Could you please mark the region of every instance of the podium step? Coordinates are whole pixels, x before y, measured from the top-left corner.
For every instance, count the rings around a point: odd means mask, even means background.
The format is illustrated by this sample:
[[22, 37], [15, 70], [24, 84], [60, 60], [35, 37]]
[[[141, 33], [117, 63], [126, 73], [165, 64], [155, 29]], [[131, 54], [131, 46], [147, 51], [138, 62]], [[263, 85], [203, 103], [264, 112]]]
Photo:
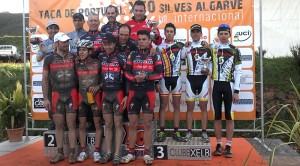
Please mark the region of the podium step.
[[[50, 130], [45, 132], [44, 133], [44, 156], [53, 156], [57, 151], [57, 147], [55, 135], [55, 131], [54, 130]], [[139, 124], [137, 127], [137, 140], [135, 145], [135, 149], [136, 157], [138, 158], [142, 158], [144, 154], [144, 127], [141, 120], [140, 122], [139, 120]], [[121, 149], [121, 153], [123, 156], [128, 154], [129, 146], [129, 124], [127, 123], [123, 123], [123, 133]], [[95, 133], [93, 132], [87, 132], [86, 135], [86, 145], [87, 153], [88, 157], [92, 157], [93, 155], [95, 144]], [[63, 143], [63, 147], [65, 158], [69, 155], [69, 148], [68, 132], [64, 131]], [[104, 140], [105, 134], [105, 126], [103, 126], [103, 134], [100, 154], [104, 155], [103, 154], [106, 150], [106, 146], [112, 146], [112, 152], [114, 152], [114, 143], [115, 145], [114, 138], [112, 144], [113, 145], [106, 145]], [[152, 122], [152, 141], [156, 140], [156, 136], [157, 122], [158, 121], [154, 120]], [[76, 138], [73, 138], [77, 140], [77, 145], [75, 149], [75, 154], [77, 155], [79, 154], [81, 150], [78, 135], [78, 129], [76, 132]]]
[[211, 145], [210, 143], [202, 143], [200, 139], [200, 137], [193, 137], [191, 141], [189, 142], [178, 142], [174, 141], [171, 137], [167, 137], [165, 142], [154, 142], [153, 146], [155, 159], [162, 160], [172, 159], [175, 160], [212, 160]]

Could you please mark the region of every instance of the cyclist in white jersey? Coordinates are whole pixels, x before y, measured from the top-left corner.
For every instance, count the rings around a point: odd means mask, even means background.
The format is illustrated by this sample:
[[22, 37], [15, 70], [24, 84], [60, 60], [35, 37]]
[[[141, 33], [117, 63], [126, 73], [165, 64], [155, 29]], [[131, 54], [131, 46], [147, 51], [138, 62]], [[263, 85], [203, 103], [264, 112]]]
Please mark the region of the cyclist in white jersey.
[[172, 137], [175, 141], [180, 142], [186, 142], [184, 138], [183, 138], [178, 130], [179, 129], [180, 113], [181, 85], [181, 79], [180, 75], [181, 65], [180, 60], [181, 62], [181, 48], [183, 47], [183, 43], [178, 42], [174, 41], [174, 37], [176, 34], [176, 27], [171, 23], [167, 23], [164, 29], [164, 31], [166, 38], [158, 47], [159, 52], [163, 63], [163, 68], [164, 70], [163, 77], [156, 86], [160, 94], [160, 107], [159, 112], [160, 128], [160, 132], [158, 133], [157, 142], [162, 142], [165, 140], [166, 136], [164, 129], [165, 125], [165, 116], [169, 101], [169, 93], [172, 92], [172, 104], [174, 109], [173, 116], [174, 131]]
[[211, 63], [209, 62], [211, 57], [211, 53], [210, 49], [202, 46], [207, 42], [201, 40], [202, 32], [202, 28], [200, 24], [195, 24], [190, 27], [192, 41], [189, 45], [184, 47], [182, 51], [182, 59], [186, 58], [187, 64], [186, 94], [187, 112], [186, 114], [187, 118], [187, 129], [186, 140], [189, 141], [192, 139], [192, 129], [193, 113], [195, 105], [195, 100], [199, 100], [199, 105], [201, 112], [201, 116], [202, 130], [201, 139], [203, 143], [208, 143], [210, 140], [206, 132], [207, 126], [207, 118], [208, 120], [207, 111], [207, 106], [209, 94], [209, 78], [208, 76], [211, 70]]
[[218, 36], [221, 42], [212, 44], [211, 43], [210, 47], [213, 51], [212, 58], [213, 66], [212, 75], [213, 85], [212, 100], [214, 115], [214, 128], [217, 141], [217, 145], [213, 155], [218, 156], [222, 156], [222, 140], [221, 142], [222, 135], [221, 131], [222, 129], [222, 125], [221, 121], [222, 117], [222, 102], [224, 102], [225, 111], [226, 127], [226, 139], [227, 137], [225, 152], [225, 157], [230, 158], [234, 157], [231, 151], [231, 143], [233, 135], [234, 129], [234, 114], [233, 112], [234, 108], [234, 104], [238, 101], [239, 97], [240, 85], [240, 78], [242, 74], [242, 64], [240, 56], [240, 52], [235, 46], [231, 45], [229, 41], [230, 35], [230, 29], [229, 25], [225, 24], [221, 24], [218, 28]]

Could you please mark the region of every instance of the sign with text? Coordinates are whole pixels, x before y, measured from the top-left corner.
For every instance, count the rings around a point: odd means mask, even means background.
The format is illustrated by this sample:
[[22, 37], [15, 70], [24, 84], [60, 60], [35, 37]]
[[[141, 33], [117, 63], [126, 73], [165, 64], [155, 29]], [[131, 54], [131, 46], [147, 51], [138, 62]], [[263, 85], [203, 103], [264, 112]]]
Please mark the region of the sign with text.
[[[241, 93], [243, 97], [236, 108], [238, 109], [235, 113], [235, 119], [252, 120], [256, 118], [255, 109], [255, 64], [255, 56], [253, 56], [254, 44], [254, 8], [254, 0], [205, 0], [199, 1], [177, 0], [170, 1], [156, 0], [145, 0], [147, 19], [157, 21], [160, 23], [158, 27], [163, 36], [165, 24], [171, 22], [177, 27], [177, 33], [175, 39], [184, 43], [191, 40], [189, 28], [192, 24], [200, 23], [203, 28], [203, 34], [202, 39], [209, 43], [218, 42], [217, 31], [218, 25], [225, 23], [229, 24], [231, 28], [231, 33], [230, 42], [241, 49], [243, 65], [243, 71], [247, 71], [243, 75], [243, 79]], [[72, 19], [73, 14], [79, 12], [83, 14], [86, 21], [89, 14], [94, 13], [98, 14], [100, 19], [100, 27], [108, 22], [105, 12], [107, 6], [111, 4], [116, 5], [120, 13], [116, 19], [123, 24], [131, 19], [134, 0], [53, 0], [49, 1], [29, 0], [30, 11], [29, 14], [29, 27], [39, 27], [34, 34], [28, 35], [43, 36], [47, 36], [46, 23], [53, 18], [59, 25], [61, 32], [69, 32], [74, 31]], [[42, 62], [37, 62], [35, 58], [37, 50], [37, 46], [32, 46], [31, 64], [31, 74], [32, 84], [38, 85], [40, 79], [35, 77], [42, 72]], [[32, 118], [37, 120], [40, 119], [47, 119], [46, 112], [36, 112], [32, 111]], [[185, 119], [186, 109], [185, 98], [183, 93], [181, 105], [181, 119]], [[166, 119], [173, 119], [173, 113], [171, 105], [166, 114]], [[201, 112], [197, 105], [193, 116], [199, 119]], [[157, 97], [155, 112], [155, 116], [158, 118], [159, 102]], [[41, 93], [38, 86], [30, 92], [32, 96], [37, 93]], [[212, 104], [208, 105], [209, 118], [212, 119]], [[185, 77], [182, 78], [183, 85], [185, 85]], [[184, 77], [185, 68], [183, 65], [182, 69]], [[88, 27], [85, 22], [84, 26], [87, 31]]]

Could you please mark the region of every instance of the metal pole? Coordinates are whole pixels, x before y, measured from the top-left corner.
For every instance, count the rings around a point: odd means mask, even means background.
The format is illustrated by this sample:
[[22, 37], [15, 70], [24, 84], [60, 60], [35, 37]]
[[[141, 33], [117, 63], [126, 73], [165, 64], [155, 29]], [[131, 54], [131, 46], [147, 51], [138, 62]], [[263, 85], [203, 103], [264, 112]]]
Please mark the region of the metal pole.
[[[26, 68], [27, 70], [26, 65], [26, 44], [25, 27], [25, 4], [24, 0], [23, 1], [23, 16], [22, 14], [23, 20], [22, 18], [23, 27], [22, 25], [23, 29], [22, 28], [23, 32], [23, 58], [24, 74], [24, 92], [26, 100], [27, 98], [27, 73]], [[28, 130], [28, 116], [27, 118], [28, 112], [26, 112], [25, 117], [26, 136], [25, 141], [29, 141]], [[26, 103], [26, 107], [28, 108], [28, 106]]]
[[260, 53], [260, 83], [261, 81], [260, 87], [261, 95], [260, 93], [261, 101], [261, 143], [264, 144], [264, 102], [263, 95], [264, 97], [263, 92], [264, 94], [263, 87], [263, 50], [262, 52], [263, 48], [262, 33], [262, 0], [260, 0], [259, 10], [260, 12], [260, 51], [259, 49]]

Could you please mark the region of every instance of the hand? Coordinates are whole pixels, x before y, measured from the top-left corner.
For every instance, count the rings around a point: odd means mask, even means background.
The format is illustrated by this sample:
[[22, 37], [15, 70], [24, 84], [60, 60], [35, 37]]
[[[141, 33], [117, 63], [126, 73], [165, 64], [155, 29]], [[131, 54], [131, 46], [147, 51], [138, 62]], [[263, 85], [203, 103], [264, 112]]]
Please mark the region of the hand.
[[204, 48], [209, 48], [209, 45], [207, 41], [202, 41], [201, 44]]
[[125, 110], [127, 102], [127, 96], [125, 96], [122, 101], [121, 103], [122, 107], [122, 110]]
[[49, 100], [44, 100], [44, 106], [47, 111], [50, 111], [51, 109], [51, 105]]
[[237, 103], [239, 99], [239, 94], [237, 93], [233, 93], [233, 103]]
[[40, 49], [45, 56], [46, 53], [46, 48], [44, 44], [41, 44], [40, 47]]
[[185, 47], [190, 47], [192, 43], [193, 42], [188, 41], [185, 43]]
[[202, 68], [201, 73], [204, 75], [210, 75], [211, 72], [210, 71], [207, 67], [207, 69]]
[[156, 54], [156, 49], [152, 48], [150, 50], [150, 54], [151, 56], [155, 56]]
[[161, 89], [160, 84], [157, 84], [156, 87], [156, 91], [160, 93], [161, 93]]
[[155, 35], [155, 39], [153, 40], [156, 40], [158, 36], [158, 32], [157, 28], [153, 29], [152, 31]]
[[141, 73], [140, 74], [135, 76], [136, 82], [138, 83], [143, 82], [146, 76], [147, 75], [143, 72]]
[[89, 87], [88, 91], [89, 89], [89, 92], [91, 92], [95, 95], [99, 90], [99, 88], [100, 90], [99, 85], [93, 87]]

